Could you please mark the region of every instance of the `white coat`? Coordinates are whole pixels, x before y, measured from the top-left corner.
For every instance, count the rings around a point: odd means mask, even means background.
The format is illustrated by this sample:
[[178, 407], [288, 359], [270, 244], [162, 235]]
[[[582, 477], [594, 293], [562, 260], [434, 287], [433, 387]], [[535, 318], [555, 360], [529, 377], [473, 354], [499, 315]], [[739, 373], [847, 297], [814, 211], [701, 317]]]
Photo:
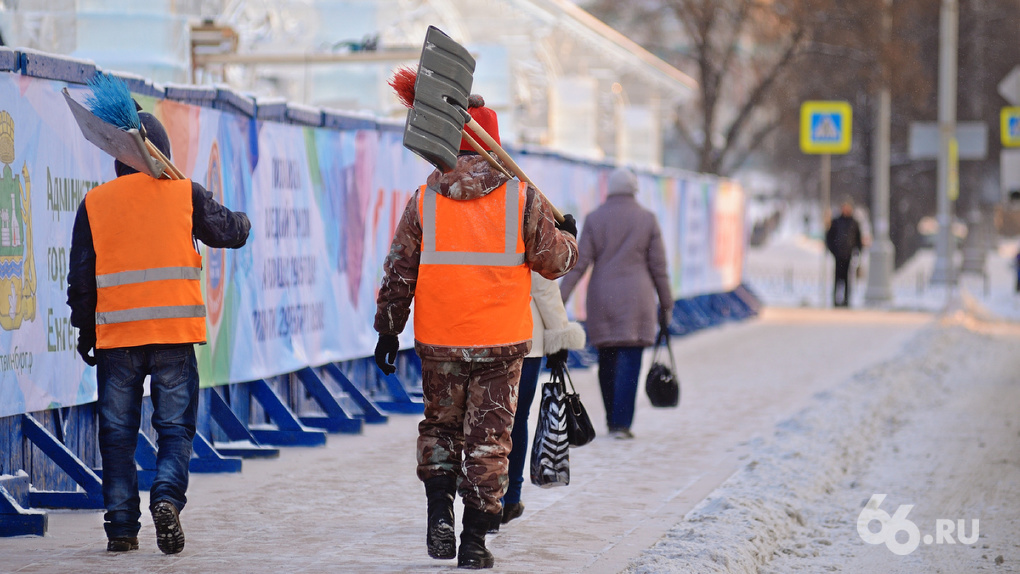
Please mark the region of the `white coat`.
[[556, 282], [546, 279], [537, 273], [531, 272], [531, 309], [533, 317], [533, 328], [532, 349], [528, 357], [541, 357], [565, 349], [583, 349], [586, 339], [584, 329], [579, 323], [569, 321]]

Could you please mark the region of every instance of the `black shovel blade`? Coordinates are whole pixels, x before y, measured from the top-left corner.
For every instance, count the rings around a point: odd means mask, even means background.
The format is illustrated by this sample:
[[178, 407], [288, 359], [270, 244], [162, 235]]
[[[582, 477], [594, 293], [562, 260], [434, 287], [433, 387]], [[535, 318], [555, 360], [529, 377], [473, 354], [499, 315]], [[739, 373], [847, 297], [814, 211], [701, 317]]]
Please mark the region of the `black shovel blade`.
[[87, 140], [118, 160], [140, 172], [158, 179], [163, 174], [165, 167], [162, 162], [156, 160], [150, 155], [138, 130], [133, 129], [125, 131], [102, 120], [72, 98], [67, 89], [63, 88], [62, 93], [82, 133]]
[[437, 28], [430, 26], [426, 34], [416, 79], [414, 104], [408, 113], [403, 140], [403, 145], [445, 173], [455, 167], [465, 120], [464, 116], [473, 80], [475, 60], [466, 49]]

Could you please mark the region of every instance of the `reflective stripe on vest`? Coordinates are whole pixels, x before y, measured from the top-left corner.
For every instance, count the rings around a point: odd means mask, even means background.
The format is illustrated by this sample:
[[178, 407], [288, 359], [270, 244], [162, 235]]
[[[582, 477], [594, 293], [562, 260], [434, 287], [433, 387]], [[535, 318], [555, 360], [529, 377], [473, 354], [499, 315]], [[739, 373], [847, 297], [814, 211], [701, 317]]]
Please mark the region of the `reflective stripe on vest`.
[[454, 200], [439, 195], [423, 185], [418, 196], [422, 238], [418, 277], [415, 290], [415, 339], [423, 344], [456, 347], [480, 347], [508, 345], [531, 340], [532, 322], [530, 307], [530, 270], [525, 263], [525, 251], [521, 226], [527, 186], [523, 183], [512, 186], [503, 185], [484, 197], [471, 200]]
[[436, 230], [437, 192], [422, 185], [422, 207], [421, 218], [423, 231], [421, 253], [421, 264], [450, 265], [496, 266], [506, 267], [525, 264], [524, 252], [517, 253], [520, 226], [520, 210], [521, 194], [506, 193], [505, 225], [504, 230], [504, 252], [500, 254], [488, 252], [436, 251]]
[[173, 279], [201, 280], [201, 269], [190, 267], [168, 267], [164, 268], [150, 269], [96, 275], [97, 288], [109, 287], [126, 284]]
[[192, 186], [189, 180], [157, 180], [142, 174], [133, 174], [115, 179], [90, 191], [85, 199], [96, 255], [96, 275], [97, 295], [96, 322], [97, 348], [105, 349], [153, 344], [176, 344], [204, 342], [206, 338], [205, 323], [206, 313], [201, 291], [201, 256], [195, 251], [192, 236]]
[[106, 312], [96, 314], [96, 325], [104, 325], [152, 319], [186, 318], [193, 317], [206, 317], [205, 305], [195, 305], [193, 306], [177, 306], [149, 307]]

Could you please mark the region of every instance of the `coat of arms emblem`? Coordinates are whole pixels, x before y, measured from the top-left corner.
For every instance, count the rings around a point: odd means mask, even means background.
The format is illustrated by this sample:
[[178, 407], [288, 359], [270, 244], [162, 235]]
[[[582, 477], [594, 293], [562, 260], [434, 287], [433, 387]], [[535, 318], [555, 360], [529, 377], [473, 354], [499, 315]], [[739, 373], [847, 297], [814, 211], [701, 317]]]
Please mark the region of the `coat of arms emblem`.
[[19, 329], [23, 320], [34, 321], [36, 313], [36, 271], [32, 246], [31, 187], [27, 165], [23, 164], [20, 177], [14, 173], [11, 167], [15, 160], [14, 120], [7, 111], [0, 111], [0, 161], [3, 165], [0, 181], [0, 326], [5, 330]]

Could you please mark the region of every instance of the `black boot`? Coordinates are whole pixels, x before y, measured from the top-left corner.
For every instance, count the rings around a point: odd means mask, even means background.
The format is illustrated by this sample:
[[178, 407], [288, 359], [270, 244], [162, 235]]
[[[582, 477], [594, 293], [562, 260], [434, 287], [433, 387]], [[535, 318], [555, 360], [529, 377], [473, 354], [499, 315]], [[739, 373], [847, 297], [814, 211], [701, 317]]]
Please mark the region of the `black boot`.
[[465, 507], [460, 549], [458, 555], [458, 567], [473, 569], [492, 568], [494, 564], [494, 556], [485, 548], [485, 537], [487, 532], [499, 523], [501, 514], [489, 514], [473, 508]]
[[439, 476], [424, 481], [428, 503], [427, 510], [428, 517], [427, 528], [427, 546], [429, 556], [436, 559], [452, 559], [456, 557], [456, 538], [454, 520], [455, 521], [453, 504], [456, 491], [456, 478], [446, 476]]

